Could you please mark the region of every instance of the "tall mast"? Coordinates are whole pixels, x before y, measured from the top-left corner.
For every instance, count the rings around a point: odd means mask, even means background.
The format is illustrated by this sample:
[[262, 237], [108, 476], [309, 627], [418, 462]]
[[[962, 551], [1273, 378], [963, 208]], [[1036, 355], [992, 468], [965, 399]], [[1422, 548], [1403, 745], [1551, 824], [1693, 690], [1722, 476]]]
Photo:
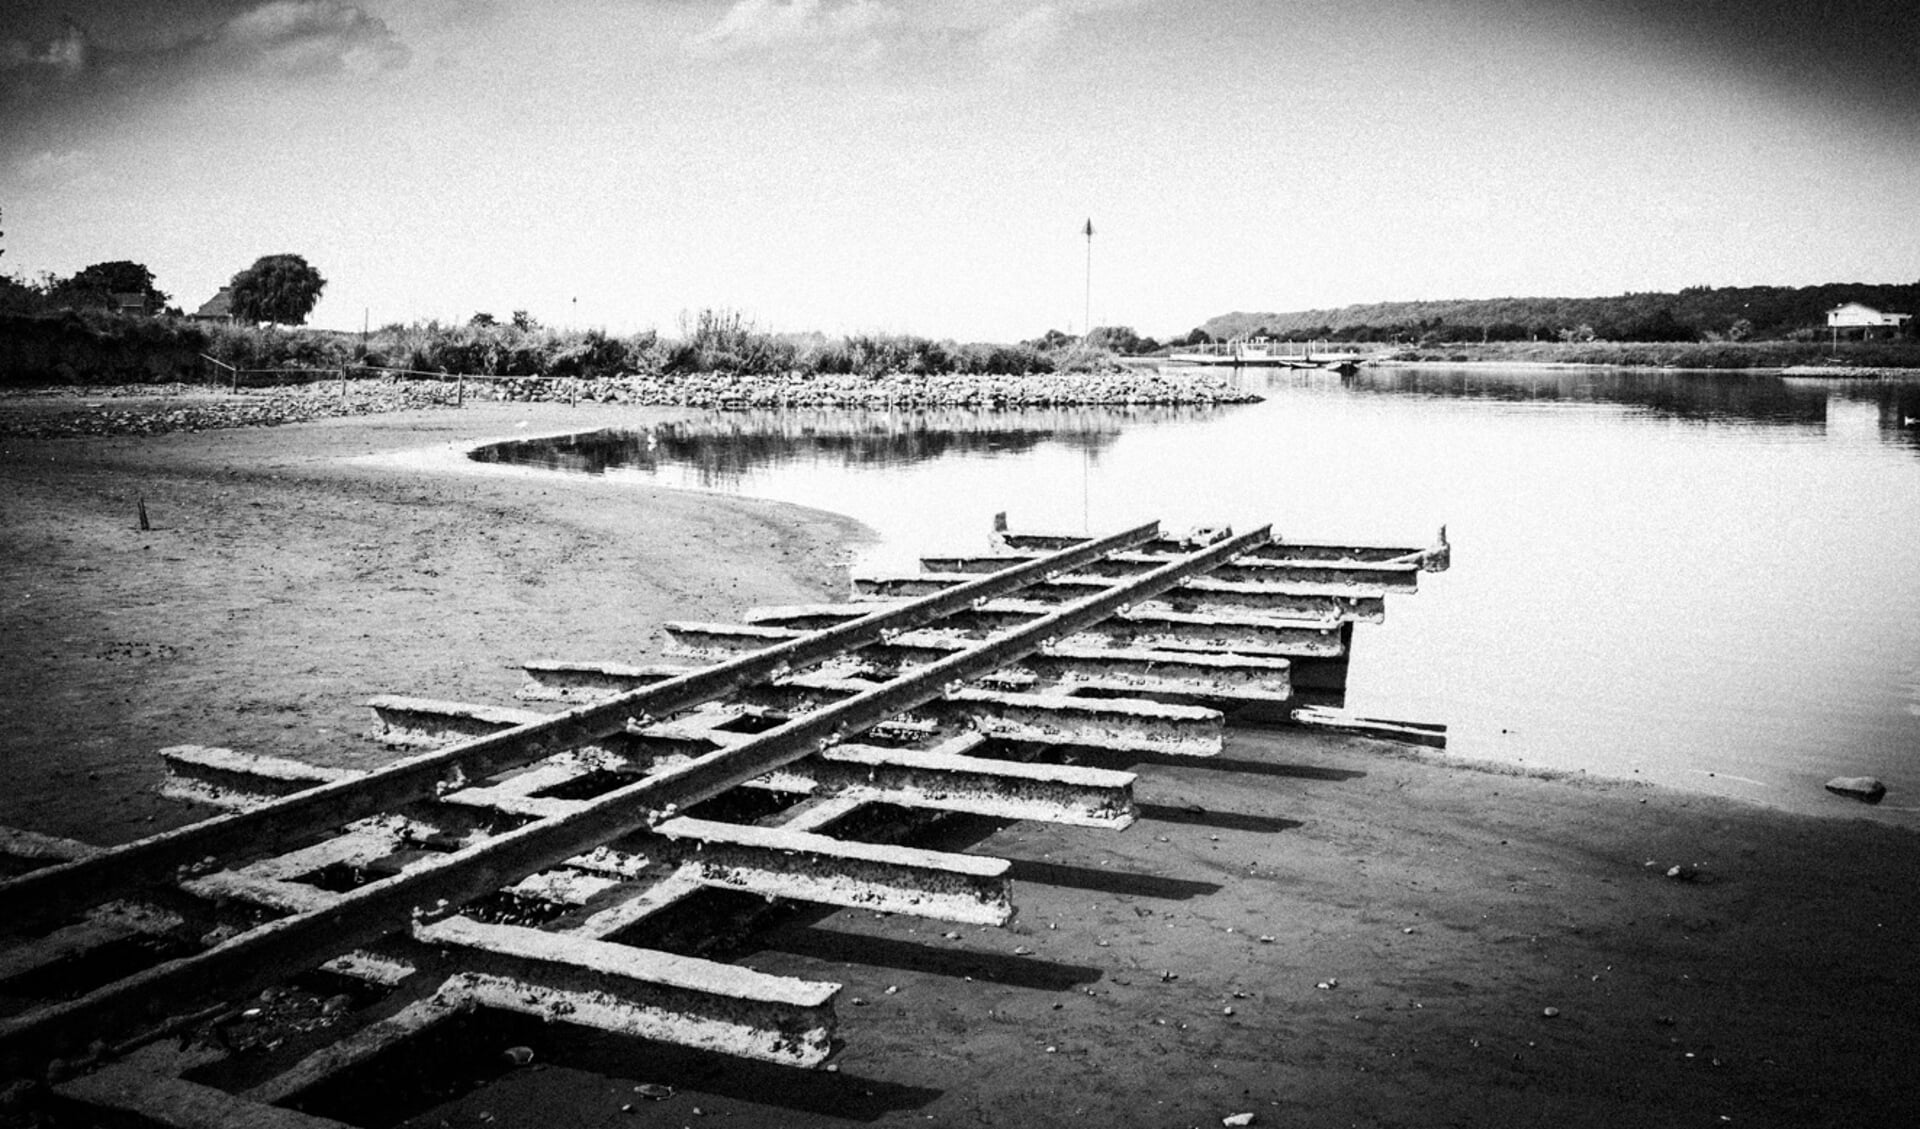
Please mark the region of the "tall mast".
[[1083, 338], [1089, 336], [1092, 330], [1090, 315], [1091, 271], [1091, 245], [1094, 229], [1089, 217], [1083, 230], [1087, 240], [1086, 283], [1085, 292], [1085, 309], [1083, 315]]

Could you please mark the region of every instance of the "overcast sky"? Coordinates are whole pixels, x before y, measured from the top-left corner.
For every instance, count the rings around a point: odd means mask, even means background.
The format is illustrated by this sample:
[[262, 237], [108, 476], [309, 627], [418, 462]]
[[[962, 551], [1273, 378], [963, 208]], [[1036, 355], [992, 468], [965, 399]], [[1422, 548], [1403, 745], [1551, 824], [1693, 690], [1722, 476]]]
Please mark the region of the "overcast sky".
[[1910, 282], [1920, 277], [1920, 10], [1914, 0], [1301, 0], [1269, 3], [1132, 0], [362, 0], [9, 0], [0, 43], [0, 271], [68, 274], [97, 260], [136, 259], [189, 310], [262, 253], [303, 253], [330, 281], [313, 323], [337, 328], [525, 309], [548, 324], [675, 331], [682, 310], [736, 308], [771, 330], [886, 331], [1000, 341], [1082, 326], [1091, 217], [1093, 320], [1165, 337], [1231, 309], [1290, 310], [1389, 299], [1602, 294], [1708, 285]]

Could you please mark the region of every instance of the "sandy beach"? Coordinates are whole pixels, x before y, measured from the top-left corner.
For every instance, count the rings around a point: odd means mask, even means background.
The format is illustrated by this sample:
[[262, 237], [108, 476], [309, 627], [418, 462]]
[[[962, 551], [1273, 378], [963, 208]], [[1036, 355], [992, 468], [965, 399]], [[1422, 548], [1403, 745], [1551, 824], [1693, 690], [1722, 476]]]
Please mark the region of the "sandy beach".
[[[802, 1073], [585, 1038], [556, 1027], [499, 1033], [536, 1050], [536, 1061], [444, 1104], [385, 1112], [418, 1126], [1214, 1125], [1243, 1112], [1270, 1126], [1890, 1126], [1920, 1124], [1920, 1083], [1905, 1061], [1920, 1013], [1920, 836], [1847, 814], [1810, 817], [1624, 782], [1520, 773], [1373, 742], [1262, 730], [1233, 732], [1220, 759], [1138, 763], [1142, 819], [1122, 834], [1024, 824], [954, 828], [966, 850], [1013, 859], [1019, 915], [1009, 929], [980, 929], [851, 911], [792, 913], [737, 954], [754, 969], [843, 983], [836, 1069]], [[840, 516], [725, 496], [518, 474], [479, 474], [400, 454], [458, 450], [485, 438], [669, 418], [673, 409], [482, 404], [288, 425], [166, 435], [0, 440], [0, 587], [4, 700], [0, 825], [109, 844], [205, 815], [155, 796], [161, 746], [191, 742], [362, 768], [391, 755], [367, 739], [367, 697], [388, 692], [509, 704], [527, 658], [643, 660], [659, 654], [665, 619], [726, 619], [749, 605], [839, 598], [860, 526]], [[643, 1082], [673, 1087], [664, 1101], [635, 1098]]]

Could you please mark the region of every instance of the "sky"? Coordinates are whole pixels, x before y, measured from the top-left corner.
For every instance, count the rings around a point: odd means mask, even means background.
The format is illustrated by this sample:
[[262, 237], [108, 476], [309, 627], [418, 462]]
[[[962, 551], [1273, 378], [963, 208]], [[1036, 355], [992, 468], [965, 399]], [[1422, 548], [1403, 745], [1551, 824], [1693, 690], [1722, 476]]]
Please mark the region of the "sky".
[[883, 332], [998, 342], [1110, 324], [1165, 338], [1230, 310], [1289, 311], [1385, 300], [1598, 295], [1707, 286], [1920, 280], [1920, 5], [1908, 0], [1222, 0], [465, 0], [4, 0], [0, 59], [0, 271], [30, 278], [131, 258], [189, 311], [261, 254], [301, 253], [329, 280], [311, 324], [340, 329], [524, 310], [550, 326], [672, 333], [704, 307], [738, 311], [771, 331]]

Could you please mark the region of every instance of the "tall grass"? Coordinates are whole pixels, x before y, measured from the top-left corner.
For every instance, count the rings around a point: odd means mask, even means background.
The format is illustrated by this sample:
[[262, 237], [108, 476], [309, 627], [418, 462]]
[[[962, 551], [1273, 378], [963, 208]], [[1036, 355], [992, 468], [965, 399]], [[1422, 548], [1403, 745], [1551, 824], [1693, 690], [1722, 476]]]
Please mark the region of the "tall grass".
[[920, 375], [956, 374], [971, 375], [1019, 375], [1054, 371], [1058, 367], [1054, 355], [1027, 344], [958, 343], [909, 335], [864, 334], [817, 342], [798, 354], [796, 368], [805, 373], [878, 377], [895, 374]]
[[754, 328], [752, 321], [737, 311], [705, 309], [693, 316], [682, 315], [681, 339], [667, 346], [663, 369], [670, 373], [729, 372], [757, 375], [791, 370], [797, 352], [791, 342]]

